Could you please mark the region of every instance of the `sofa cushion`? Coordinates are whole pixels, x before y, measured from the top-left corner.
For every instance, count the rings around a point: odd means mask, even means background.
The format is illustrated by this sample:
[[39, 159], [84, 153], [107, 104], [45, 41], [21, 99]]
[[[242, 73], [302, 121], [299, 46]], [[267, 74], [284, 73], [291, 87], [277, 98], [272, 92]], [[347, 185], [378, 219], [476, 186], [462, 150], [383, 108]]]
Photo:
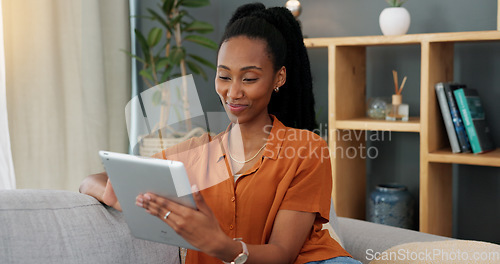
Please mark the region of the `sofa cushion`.
[[435, 264], [446, 263], [461, 264], [478, 263], [487, 264], [500, 263], [500, 245], [477, 241], [455, 240], [449, 240], [447, 241], [421, 242], [407, 243], [393, 247], [372, 257], [375, 258], [370, 264], [413, 263], [426, 264], [424, 263]]
[[0, 195], [0, 258], [2, 263], [99, 263], [179, 263], [177, 247], [136, 239], [132, 237], [121, 213], [111, 208], [104, 206], [92, 197], [74, 192], [49, 190], [1, 190]]
[[370, 259], [371, 255], [377, 252], [382, 252], [394, 246], [406, 243], [415, 242], [424, 242], [433, 241], [450, 240], [451, 238], [444, 237], [423, 233], [405, 229], [348, 218], [338, 217], [339, 224], [345, 248], [354, 258], [364, 263], [368, 263], [373, 259]]

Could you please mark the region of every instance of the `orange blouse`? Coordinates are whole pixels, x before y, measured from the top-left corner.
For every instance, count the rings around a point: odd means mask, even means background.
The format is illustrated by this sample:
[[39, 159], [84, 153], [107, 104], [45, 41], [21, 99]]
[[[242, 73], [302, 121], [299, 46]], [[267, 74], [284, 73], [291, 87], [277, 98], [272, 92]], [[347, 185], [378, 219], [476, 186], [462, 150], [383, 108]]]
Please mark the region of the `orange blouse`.
[[[286, 127], [272, 115], [273, 125], [260, 161], [234, 181], [224, 149], [228, 130], [212, 138], [208, 134], [198, 138], [194, 138], [159, 153], [154, 156], [184, 162], [191, 184], [197, 184], [203, 197], [216, 216], [222, 229], [229, 237], [242, 239], [246, 244], [267, 244], [270, 238], [275, 218], [279, 210], [292, 210], [316, 213], [313, 229], [307, 238], [295, 262], [297, 264], [327, 259], [339, 256], [350, 256], [329, 234], [327, 230], [322, 230], [322, 224], [328, 222], [332, 187], [331, 166], [327, 144], [322, 138], [312, 132]], [[215, 263], [219, 264], [223, 262], [198, 251], [188, 250], [186, 263], [208, 264]]]

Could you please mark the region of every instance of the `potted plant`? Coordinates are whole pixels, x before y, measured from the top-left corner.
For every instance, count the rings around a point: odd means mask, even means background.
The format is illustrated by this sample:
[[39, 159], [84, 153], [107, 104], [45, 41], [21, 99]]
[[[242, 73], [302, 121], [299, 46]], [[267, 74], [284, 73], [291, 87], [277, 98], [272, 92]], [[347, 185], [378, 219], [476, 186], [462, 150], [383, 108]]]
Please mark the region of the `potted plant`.
[[[189, 14], [189, 9], [210, 5], [210, 0], [159, 0], [157, 9], [147, 9], [148, 14], [140, 17], [153, 21], [155, 25], [146, 34], [137, 29], [134, 30], [136, 38], [139, 44], [140, 54], [127, 53], [142, 64], [142, 68], [139, 73], [143, 81], [150, 89], [145, 92], [151, 92], [147, 102], [143, 95], [142, 103], [158, 106], [160, 114], [147, 135], [140, 136], [138, 140], [141, 144], [140, 149], [140, 155], [149, 155], [167, 147], [204, 132], [201, 128], [192, 129], [188, 90], [190, 78], [186, 76], [190, 73], [202, 76], [206, 81], [207, 75], [201, 65], [215, 69], [215, 65], [202, 57], [191, 53], [182, 43], [187, 42], [213, 50], [217, 50], [217, 43], [202, 35], [213, 32], [213, 25], [199, 20]], [[167, 121], [172, 112], [176, 114], [178, 120], [185, 120], [183, 127], [171, 127]], [[164, 83], [175, 78], [180, 78], [180, 82], [173, 87], [169, 87], [170, 82]]]
[[410, 15], [406, 8], [402, 7], [402, 4], [406, 2], [406, 0], [385, 0], [391, 6], [384, 9], [381, 13], [379, 17], [379, 23], [382, 31], [384, 35], [401, 35], [406, 34], [409, 28], [410, 24]]

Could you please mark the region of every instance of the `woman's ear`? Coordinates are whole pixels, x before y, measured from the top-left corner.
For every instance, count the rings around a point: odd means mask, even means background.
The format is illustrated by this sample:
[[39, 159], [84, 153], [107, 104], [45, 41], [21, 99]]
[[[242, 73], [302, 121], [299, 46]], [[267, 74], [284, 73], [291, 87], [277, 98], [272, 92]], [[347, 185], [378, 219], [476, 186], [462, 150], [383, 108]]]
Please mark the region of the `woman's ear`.
[[285, 66], [282, 66], [280, 70], [279, 69], [276, 75], [276, 78], [275, 87], [279, 87], [278, 88], [282, 86], [286, 83], [286, 70]]

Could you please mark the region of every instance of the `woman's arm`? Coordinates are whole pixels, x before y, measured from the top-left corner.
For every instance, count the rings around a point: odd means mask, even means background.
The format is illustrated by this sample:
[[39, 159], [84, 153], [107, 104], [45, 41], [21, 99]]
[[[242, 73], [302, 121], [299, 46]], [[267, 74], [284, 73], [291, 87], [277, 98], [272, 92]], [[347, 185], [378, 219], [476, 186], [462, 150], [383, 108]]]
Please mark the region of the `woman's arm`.
[[298, 255], [306, 239], [310, 234], [312, 229], [316, 213], [294, 211], [290, 210], [280, 210], [277, 215], [273, 226], [273, 230], [268, 244], [264, 245], [248, 245], [249, 257], [248, 264], [255, 263], [293, 263]]
[[82, 182], [79, 189], [80, 193], [86, 194], [94, 197], [99, 201], [120, 211], [121, 211], [121, 207], [117, 199], [113, 189], [106, 172], [95, 174], [87, 176]]
[[[146, 209], [148, 213], [156, 216], [171, 226], [174, 230], [191, 244], [207, 254], [227, 262], [231, 261], [243, 251], [241, 243], [234, 240], [226, 235], [222, 230], [217, 220], [199, 192], [195, 192], [193, 195], [199, 210], [194, 210], [171, 201], [162, 197], [149, 193], [137, 197], [137, 205]], [[247, 245], [249, 254], [246, 264], [287, 263], [293, 263], [300, 251], [307, 237], [311, 231], [315, 217], [314, 213], [294, 211], [290, 210], [280, 210], [276, 217], [269, 243], [264, 245]], [[170, 210], [171, 212], [166, 220], [164, 217]]]

